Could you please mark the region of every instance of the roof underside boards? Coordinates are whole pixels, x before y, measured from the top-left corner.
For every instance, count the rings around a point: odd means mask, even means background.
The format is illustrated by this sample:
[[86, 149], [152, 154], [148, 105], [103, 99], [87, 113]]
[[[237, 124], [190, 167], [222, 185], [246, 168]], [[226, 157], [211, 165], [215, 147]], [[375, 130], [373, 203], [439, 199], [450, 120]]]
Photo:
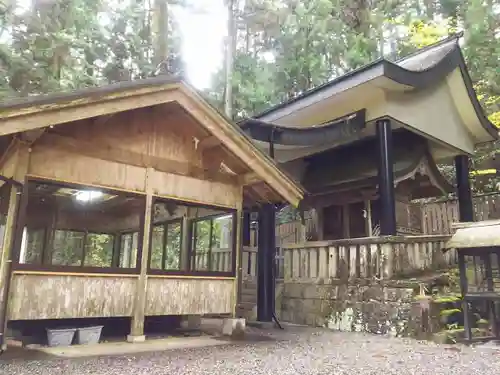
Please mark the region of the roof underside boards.
[[[293, 174], [300, 180], [311, 195], [329, 193], [339, 191], [375, 187], [377, 183], [377, 144], [376, 139], [370, 138], [345, 147], [338, 148], [314, 155], [305, 159], [301, 167], [297, 161], [283, 166]], [[427, 176], [435, 188], [435, 194], [452, 192], [452, 187], [441, 175], [427, 152], [427, 141], [421, 137], [405, 130], [394, 132], [394, 170], [395, 184], [412, 177], [421, 172]], [[413, 198], [423, 198], [422, 194], [418, 192], [419, 188], [416, 183], [413, 194]]]
[[[366, 110], [366, 121], [370, 123], [379, 118], [388, 117], [392, 118], [404, 127], [424, 136], [439, 145], [447, 147], [448, 153], [439, 152], [444, 158], [463, 153], [472, 153], [476, 144], [490, 141], [498, 137], [498, 130], [486, 118], [474, 92], [458, 42], [456, 35], [395, 62], [381, 59], [307, 92], [290, 101], [274, 107], [255, 117], [257, 120], [285, 127], [300, 127], [309, 129], [319, 124], [331, 121], [362, 109]], [[303, 157], [305, 153], [302, 148], [298, 157]], [[267, 146], [259, 144], [263, 149]]]
[[223, 147], [233, 158], [246, 165], [247, 172], [252, 172], [274, 192], [274, 197], [279, 196], [283, 200], [297, 206], [304, 195], [304, 189], [290, 178], [266, 155], [258, 149], [239, 127], [229, 121], [201, 98], [194, 90], [184, 83], [170, 77], [161, 76], [153, 78], [121, 83], [60, 94], [53, 94], [20, 99], [0, 104], [0, 136], [7, 137], [13, 134], [20, 134], [61, 124], [77, 124], [80, 119], [95, 118], [129, 110], [174, 103], [194, 118], [216, 142], [214, 147]]

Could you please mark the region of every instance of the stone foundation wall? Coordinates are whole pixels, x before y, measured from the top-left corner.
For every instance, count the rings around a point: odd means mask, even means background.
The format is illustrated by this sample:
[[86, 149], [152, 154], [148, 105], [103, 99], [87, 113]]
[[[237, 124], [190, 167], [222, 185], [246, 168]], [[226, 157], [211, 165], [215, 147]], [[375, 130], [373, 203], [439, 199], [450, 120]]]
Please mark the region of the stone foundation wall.
[[[276, 313], [280, 321], [317, 327], [325, 327], [335, 330], [354, 332], [363, 332], [403, 337], [429, 338], [441, 329], [439, 323], [439, 314], [420, 299], [416, 298], [420, 290], [421, 282], [415, 281], [382, 281], [372, 280], [346, 281], [335, 280], [328, 282], [278, 282], [276, 288]], [[239, 316], [251, 321], [255, 321], [257, 317], [256, 305], [257, 299], [257, 284], [255, 279], [246, 279], [243, 283], [242, 293], [240, 300]]]
[[373, 281], [362, 284], [338, 284], [284, 283], [281, 308], [283, 320], [299, 324], [327, 327], [335, 330], [359, 332], [368, 332], [376, 334], [390, 334], [398, 336], [410, 336], [413, 329], [410, 323], [416, 286], [384, 283]]

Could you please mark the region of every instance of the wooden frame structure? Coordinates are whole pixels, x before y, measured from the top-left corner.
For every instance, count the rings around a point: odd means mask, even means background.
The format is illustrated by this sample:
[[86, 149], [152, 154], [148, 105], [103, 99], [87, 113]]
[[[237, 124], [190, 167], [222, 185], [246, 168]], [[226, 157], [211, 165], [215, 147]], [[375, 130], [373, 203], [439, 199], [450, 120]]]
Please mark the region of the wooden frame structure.
[[[130, 340], [143, 339], [144, 316], [171, 315], [234, 314], [236, 310], [241, 246], [240, 225], [243, 206], [287, 202], [297, 206], [303, 196], [303, 189], [279, 169], [270, 158], [256, 148], [241, 130], [218, 113], [184, 83], [163, 76], [151, 79], [117, 84], [65, 94], [30, 98], [0, 105], [0, 172], [3, 188], [7, 193], [1, 202], [4, 232], [0, 262], [0, 333], [2, 340], [7, 320], [20, 320], [105, 317], [131, 317], [131, 322]], [[58, 186], [44, 192], [38, 199], [64, 203], [65, 211], [83, 217], [77, 229], [99, 224], [93, 215], [81, 213], [87, 209], [75, 203], [75, 195], [67, 190], [76, 189], [78, 194], [109, 194], [111, 203], [94, 210], [97, 218], [106, 217], [112, 223], [116, 220], [105, 215], [108, 209], [135, 200], [133, 226], [138, 238], [135, 268], [120, 268], [116, 253], [116, 238], [113, 243], [112, 267], [85, 267], [85, 251], [79, 267], [69, 264], [60, 265], [24, 264], [20, 261], [20, 252], [26, 245], [26, 232], [34, 215], [27, 215], [37, 198], [30, 187], [34, 184], [43, 191], [45, 185]], [[157, 225], [156, 205], [165, 206], [163, 220], [181, 220], [179, 246], [191, 257], [193, 220], [202, 216], [197, 210], [205, 210], [205, 216], [214, 214], [213, 210], [229, 213], [232, 222], [230, 246], [227, 250], [230, 258], [222, 271], [211, 267], [211, 243], [208, 252], [208, 269], [198, 270], [188, 259], [179, 260], [177, 269], [152, 269], [150, 261], [152, 257], [153, 227]], [[53, 221], [70, 220], [77, 224], [76, 218], [61, 214]], [[169, 212], [168, 205], [183, 209], [182, 214]], [[48, 216], [52, 206], [47, 203], [43, 208]], [[131, 199], [118, 200], [119, 194]]]
[[[496, 340], [500, 340], [500, 323], [499, 312], [500, 290], [498, 290], [498, 283], [500, 275], [500, 242], [497, 237], [498, 228], [500, 220], [491, 220], [474, 223], [468, 222], [452, 224], [456, 232], [446, 244], [446, 249], [456, 249], [458, 253], [458, 259], [460, 283], [462, 298], [462, 311], [464, 318], [464, 326], [465, 340], [469, 342]], [[473, 315], [470, 306], [472, 304], [483, 305], [486, 309], [487, 322], [490, 334], [479, 333], [473, 335]]]

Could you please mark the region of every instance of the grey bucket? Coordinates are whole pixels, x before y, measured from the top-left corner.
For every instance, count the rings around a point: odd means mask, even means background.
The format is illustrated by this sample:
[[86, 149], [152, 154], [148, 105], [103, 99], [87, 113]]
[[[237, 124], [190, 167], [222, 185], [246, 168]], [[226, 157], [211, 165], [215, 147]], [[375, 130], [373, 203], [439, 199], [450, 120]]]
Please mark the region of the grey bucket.
[[50, 347], [69, 346], [71, 345], [77, 328], [69, 328], [67, 329], [47, 329], [47, 334], [48, 344]]
[[95, 344], [99, 342], [103, 326], [92, 326], [94, 327], [79, 328], [77, 331], [77, 344], [81, 345], [90, 344]]

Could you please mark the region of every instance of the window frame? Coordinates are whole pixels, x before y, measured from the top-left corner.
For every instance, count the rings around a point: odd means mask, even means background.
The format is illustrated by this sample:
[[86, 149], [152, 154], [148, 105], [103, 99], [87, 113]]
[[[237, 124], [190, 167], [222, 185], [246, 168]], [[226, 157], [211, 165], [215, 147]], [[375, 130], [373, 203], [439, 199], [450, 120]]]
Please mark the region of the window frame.
[[[148, 264], [148, 273], [156, 271], [165, 272], [179, 272], [183, 271], [181, 270], [164, 269], [165, 262], [168, 233], [168, 226], [172, 224], [180, 224], [180, 236], [179, 247], [180, 245], [179, 259], [182, 252], [183, 244], [183, 236], [184, 226], [182, 217], [177, 219], [174, 219], [161, 221], [155, 224], [151, 221], [149, 249]], [[152, 246], [154, 241], [152, 241], [154, 228], [158, 226], [163, 226], [164, 230], [163, 235], [163, 240], [162, 257], [161, 261], [162, 267], [161, 269], [155, 268], [151, 268], [151, 263], [153, 250]], [[180, 264], [180, 258], [179, 261]]]
[[[212, 205], [196, 204], [179, 200], [170, 199], [156, 196], [153, 196], [152, 207], [159, 202], [170, 202], [189, 207], [203, 208], [224, 211], [224, 212], [186, 220], [188, 221], [185, 229], [181, 218], [170, 220], [171, 221], [181, 220], [181, 251], [183, 246], [182, 242], [183, 238], [188, 238], [187, 257], [187, 270], [162, 270], [150, 268], [150, 261], [148, 261], [148, 267], [147, 271], [148, 275], [165, 276], [208, 277], [231, 278], [236, 277], [237, 269], [236, 259], [237, 251], [237, 241], [238, 219], [237, 210], [233, 208], [223, 207]], [[231, 271], [212, 271], [206, 270], [196, 271], [193, 266], [192, 261], [195, 248], [191, 239], [193, 234], [194, 222], [208, 219], [212, 219], [227, 215], [232, 215], [232, 233], [230, 246], [231, 250]], [[149, 248], [149, 260], [151, 259], [152, 249], [153, 216], [154, 212], [151, 209], [150, 223], [151, 221]], [[184, 234], [184, 230], [189, 232]]]
[[[14, 245], [12, 257], [13, 261], [12, 266], [13, 271], [30, 271], [64, 273], [92, 273], [115, 274], [140, 274], [143, 243], [143, 239], [145, 215], [140, 215], [138, 231], [130, 231], [133, 232], [138, 232], [138, 244], [136, 264], [136, 268], [121, 268], [114, 265], [116, 247], [114, 245], [113, 250], [111, 267], [105, 267], [85, 266], [84, 262], [86, 253], [85, 242], [83, 251], [82, 264], [78, 266], [54, 265], [45, 262], [48, 258], [51, 261], [46, 255], [47, 250], [44, 245], [42, 263], [32, 264], [26, 264], [20, 263], [20, 256], [23, 232], [26, 227], [28, 202], [29, 198], [28, 185], [34, 183], [57, 186], [64, 188], [69, 188], [82, 190], [97, 189], [105, 193], [141, 199], [143, 208], [140, 212], [145, 212], [146, 202], [146, 194], [143, 193], [125, 192], [118, 189], [58, 181], [44, 178], [27, 176], [24, 181], [18, 215], [16, 222], [16, 228], [13, 241]], [[121, 235], [124, 232], [110, 233], [96, 233], [87, 231], [75, 230], [85, 234], [85, 241], [87, 236], [87, 232], [94, 234], [112, 234], [115, 242], [117, 233]], [[56, 228], [59, 230], [71, 230], [64, 228]], [[47, 229], [45, 235], [47, 236]]]

